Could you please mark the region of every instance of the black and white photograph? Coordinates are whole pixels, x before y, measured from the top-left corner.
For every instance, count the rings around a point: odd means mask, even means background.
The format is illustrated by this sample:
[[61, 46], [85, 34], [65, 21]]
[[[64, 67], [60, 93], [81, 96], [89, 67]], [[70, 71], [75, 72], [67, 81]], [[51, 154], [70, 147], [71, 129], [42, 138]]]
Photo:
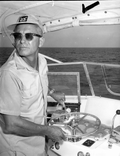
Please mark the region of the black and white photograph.
[[64, 1], [53, 0], [51, 1], [0, 1], [0, 156], [120, 156], [120, 0], [104, 0], [96, 1], [92, 0]]

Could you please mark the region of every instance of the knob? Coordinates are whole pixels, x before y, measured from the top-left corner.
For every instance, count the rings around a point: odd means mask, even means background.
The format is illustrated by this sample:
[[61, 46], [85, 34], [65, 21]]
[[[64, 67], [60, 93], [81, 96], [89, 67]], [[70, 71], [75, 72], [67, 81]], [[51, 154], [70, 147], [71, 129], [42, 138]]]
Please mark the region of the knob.
[[54, 149], [54, 145], [50, 145], [52, 146], [49, 148]]
[[81, 151], [80, 150], [77, 154], [77, 156], [84, 156], [84, 153]]
[[55, 147], [58, 151], [60, 148], [60, 146], [58, 142], [55, 143]]
[[88, 151], [85, 156], [90, 156], [90, 153]]
[[70, 110], [72, 109], [68, 108], [65, 110], [69, 113], [72, 111]]
[[120, 115], [120, 110], [117, 110], [116, 113], [118, 115]]

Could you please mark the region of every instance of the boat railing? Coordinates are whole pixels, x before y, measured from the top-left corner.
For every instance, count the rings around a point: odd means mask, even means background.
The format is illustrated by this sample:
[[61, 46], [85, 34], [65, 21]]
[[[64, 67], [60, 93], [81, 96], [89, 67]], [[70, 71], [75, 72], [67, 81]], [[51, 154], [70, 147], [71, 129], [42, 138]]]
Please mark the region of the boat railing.
[[109, 93], [114, 94], [112, 95], [120, 96], [120, 93], [115, 92], [111, 90], [111, 86], [107, 84], [107, 78], [108, 80], [106, 72], [105, 67], [103, 64], [102, 67], [101, 65], [102, 71], [104, 76], [103, 77], [105, 84], [106, 87]]
[[[92, 80], [93, 78], [94, 77], [90, 75], [93, 74], [95, 78], [100, 80], [99, 81], [103, 81], [99, 78], [103, 79], [105, 88], [103, 90], [106, 88], [106, 89], [109, 94], [114, 96], [120, 98], [120, 79], [120, 65], [116, 64], [103, 63], [89, 62], [55, 62], [57, 63], [52, 63], [48, 64], [49, 69], [50, 67], [50, 73], [52, 69], [52, 73], [53, 71], [52, 67], [56, 67], [57, 71], [62, 72], [71, 72], [71, 70], [77, 72], [79, 71], [80, 73], [79, 66], [82, 66], [88, 83], [90, 91], [92, 96], [94, 96], [96, 95], [95, 86], [94, 88], [94, 83], [96, 83], [96, 88], [98, 88], [98, 90], [101, 90], [99, 86], [98, 87], [99, 83], [98, 81], [98, 85], [97, 82], [94, 82], [98, 80]], [[90, 67], [94, 67], [96, 69], [91, 69]], [[100, 76], [101, 77], [96, 77], [96, 75]], [[99, 65], [99, 71], [97, 68]], [[73, 66], [76, 69], [72, 69]], [[80, 76], [82, 76], [81, 73]], [[77, 70], [76, 68], [77, 65]], [[102, 83], [101, 86], [103, 85]], [[112, 89], [113, 86], [113, 91]], [[98, 95], [101, 96], [103, 95]], [[114, 91], [115, 90], [117, 91]]]

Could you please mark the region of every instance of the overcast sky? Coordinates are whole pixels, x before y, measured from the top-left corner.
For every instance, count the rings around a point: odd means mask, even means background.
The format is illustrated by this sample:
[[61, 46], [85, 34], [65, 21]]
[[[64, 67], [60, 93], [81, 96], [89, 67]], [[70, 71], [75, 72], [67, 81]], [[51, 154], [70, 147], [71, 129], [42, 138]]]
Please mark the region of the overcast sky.
[[[72, 28], [64, 29], [59, 31], [53, 32], [48, 33], [44, 35], [45, 39], [45, 42], [43, 47], [120, 47], [120, 25], [111, 25], [107, 26], [103, 25], [105, 26], [81, 26]], [[6, 37], [3, 38], [1, 34], [0, 37], [0, 47], [10, 47], [12, 46], [8, 38]]]

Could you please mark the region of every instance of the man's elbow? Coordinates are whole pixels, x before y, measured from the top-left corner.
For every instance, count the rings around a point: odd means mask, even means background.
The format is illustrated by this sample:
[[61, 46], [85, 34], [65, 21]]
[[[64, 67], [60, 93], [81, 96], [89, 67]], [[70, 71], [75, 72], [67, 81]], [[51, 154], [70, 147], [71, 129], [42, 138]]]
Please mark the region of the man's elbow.
[[12, 125], [6, 124], [4, 128], [3, 129], [3, 133], [6, 134], [14, 134], [15, 133], [14, 129], [14, 125]]
[[1, 125], [3, 132], [3, 133], [8, 134], [15, 134], [16, 132], [16, 119], [15, 121], [16, 118], [14, 116], [6, 115], [3, 114], [2, 117], [2, 122], [3, 120], [2, 125], [2, 127]]

